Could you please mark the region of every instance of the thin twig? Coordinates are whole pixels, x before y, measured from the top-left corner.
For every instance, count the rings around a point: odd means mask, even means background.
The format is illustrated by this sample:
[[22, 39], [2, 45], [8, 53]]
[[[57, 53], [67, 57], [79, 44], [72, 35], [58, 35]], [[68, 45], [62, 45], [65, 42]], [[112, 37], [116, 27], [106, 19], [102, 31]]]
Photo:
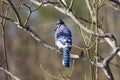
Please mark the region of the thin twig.
[[69, 10], [71, 10], [73, 6], [74, 0], [71, 0], [69, 7]]
[[66, 4], [65, 0], [58, 0], [58, 1], [62, 6], [63, 8], [67, 8], [67, 4]]
[[31, 7], [24, 3], [24, 7], [25, 5], [29, 10], [29, 12], [24, 24], [24, 25], [28, 25], [28, 23], [32, 13], [37, 10], [42, 6], [42, 4], [36, 8], [32, 10]]
[[16, 76], [12, 74], [12, 73], [5, 69], [1, 67], [0, 66], [0, 70], [5, 72], [6, 74], [10, 75], [13, 79], [17, 80], [21, 80]]
[[3, 16], [0, 14], [0, 17], [9, 21], [14, 22], [14, 20], [10, 18]]
[[92, 8], [90, 4], [90, 0], [85, 0], [86, 2], [87, 7], [90, 13], [91, 17], [93, 16]]
[[13, 4], [11, 0], [8, 0], [8, 1], [10, 4], [12, 8], [15, 13], [18, 20], [18, 23], [22, 23], [21, 19], [20, 18], [19, 14]]

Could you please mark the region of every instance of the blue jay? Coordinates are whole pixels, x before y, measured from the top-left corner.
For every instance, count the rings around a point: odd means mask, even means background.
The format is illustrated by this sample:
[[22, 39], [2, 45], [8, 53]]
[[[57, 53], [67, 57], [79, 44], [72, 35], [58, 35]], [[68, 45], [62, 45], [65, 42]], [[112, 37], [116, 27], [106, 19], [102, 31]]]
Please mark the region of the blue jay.
[[60, 18], [57, 22], [55, 30], [55, 43], [58, 48], [63, 50], [63, 58], [62, 62], [65, 67], [69, 67], [70, 65], [70, 53], [72, 45], [72, 36], [71, 32], [61, 19]]

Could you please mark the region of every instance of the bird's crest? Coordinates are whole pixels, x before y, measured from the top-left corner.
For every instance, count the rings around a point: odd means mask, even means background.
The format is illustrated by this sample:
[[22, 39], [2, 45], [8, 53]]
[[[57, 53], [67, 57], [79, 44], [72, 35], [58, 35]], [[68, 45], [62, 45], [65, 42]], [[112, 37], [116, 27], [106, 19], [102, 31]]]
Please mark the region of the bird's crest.
[[56, 25], [60, 24], [64, 24], [63, 20], [60, 19], [58, 20]]

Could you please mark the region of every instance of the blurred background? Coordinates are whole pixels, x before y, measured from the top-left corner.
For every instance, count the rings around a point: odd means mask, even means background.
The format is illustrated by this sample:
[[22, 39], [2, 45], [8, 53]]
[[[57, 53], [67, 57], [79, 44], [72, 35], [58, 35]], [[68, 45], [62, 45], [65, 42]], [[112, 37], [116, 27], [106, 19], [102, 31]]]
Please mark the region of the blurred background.
[[[55, 52], [48, 49], [40, 43], [37, 42], [30, 34], [19, 28], [14, 24], [8, 21], [7, 22], [5, 27], [6, 37], [7, 53], [8, 59], [8, 63], [10, 71], [11, 72], [22, 80], [58, 80], [49, 75], [52, 75], [61, 78], [63, 78], [63, 73], [65, 77], [66, 77], [71, 74], [71, 68], [65, 68], [62, 64], [62, 55], [55, 53]], [[65, 22], [72, 32], [73, 38], [73, 44], [84, 48], [84, 45], [76, 25], [72, 19], [70, 17], [63, 14], [58, 11], [52, 7], [40, 7], [39, 9], [32, 13], [29, 23], [31, 29], [37, 33], [40, 37], [50, 44], [50, 45], [55, 46], [54, 34], [54, 30], [57, 20], [60, 18]], [[112, 8], [107, 4], [99, 10], [99, 18], [100, 20], [104, 19], [101, 22], [103, 26], [103, 30], [110, 33], [114, 34], [117, 39], [118, 43], [119, 46], [120, 44], [120, 11], [117, 11]], [[74, 69], [71, 76], [71, 80], [88, 80], [91, 78], [90, 73], [90, 63], [86, 61], [80, 60], [82, 59], [78, 59], [74, 61]], [[86, 6], [85, 0], [75, 0], [73, 8], [75, 13], [79, 16], [89, 20], [90, 16], [88, 10]], [[22, 8], [19, 0], [12, 0], [17, 8], [21, 17], [23, 22], [24, 22], [27, 16], [28, 12], [28, 10], [23, 6]], [[104, 57], [108, 56], [110, 53], [111, 49], [108, 44], [104, 41], [100, 43], [99, 51], [100, 55]], [[3, 42], [2, 27], [0, 27], [0, 66], [1, 68], [4, 64], [3, 49]], [[114, 76], [115, 80], [120, 80], [120, 75], [119, 77], [120, 71], [120, 67], [116, 67], [115, 65], [110, 65], [112, 71]], [[9, 17], [15, 20], [15, 15], [12, 9], [13, 8], [10, 8], [8, 16]], [[120, 57], [116, 56], [112, 61], [112, 62], [117, 64], [120, 65]], [[107, 80], [107, 79], [101, 69], [100, 70], [100, 80]], [[82, 51], [73, 47], [71, 53], [76, 54], [78, 54]], [[2, 71], [0, 71], [0, 80], [4, 80], [4, 75]], [[31, 4], [29, 1], [25, 0], [26, 4]], [[91, 50], [91, 54], [93, 53], [94, 55], [94, 50], [95, 49]], [[33, 9], [37, 6], [33, 5], [32, 7]], [[1, 19], [0, 17], [0, 21], [1, 23]], [[73, 61], [72, 58], [71, 61]], [[39, 66], [41, 65], [42, 67]]]

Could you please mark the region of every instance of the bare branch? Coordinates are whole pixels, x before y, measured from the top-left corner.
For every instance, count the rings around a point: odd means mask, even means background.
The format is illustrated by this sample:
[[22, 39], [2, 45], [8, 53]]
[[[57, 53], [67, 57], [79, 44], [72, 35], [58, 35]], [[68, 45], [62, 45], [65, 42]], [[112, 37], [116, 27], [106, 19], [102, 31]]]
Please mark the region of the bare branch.
[[14, 22], [14, 20], [10, 18], [5, 17], [1, 15], [0, 16], [0, 17], [9, 21]]
[[27, 25], [29, 20], [32, 13], [32, 11], [30, 7], [28, 5], [24, 4], [29, 10], [29, 12], [25, 22], [24, 25]]
[[5, 72], [6, 74], [10, 75], [13, 79], [17, 80], [21, 80], [20, 79], [7, 70], [1, 67], [0, 66], [0, 70]]
[[104, 65], [100, 62], [95, 61], [84, 54], [83, 50], [79, 55], [79, 59], [80, 57], [81, 59], [89, 62], [93, 65], [97, 67], [102, 68], [103, 66]]
[[89, 0], [85, 0], [87, 5], [87, 7], [89, 11], [91, 16], [93, 15], [92, 9], [90, 5], [90, 1]]
[[22, 22], [20, 18], [19, 14], [11, 1], [12, 0], [8, 0], [8, 1], [10, 4], [12, 8], [15, 13], [18, 20], [18, 23], [21, 24]]
[[80, 53], [79, 58], [81, 58], [86, 61], [90, 62], [91, 64], [96, 66], [97, 67], [102, 68], [105, 74], [109, 80], [114, 80], [112, 73], [109, 66], [110, 61], [113, 59], [120, 50], [118, 46], [114, 51], [113, 49], [113, 52], [107, 57], [102, 61], [104, 62], [101, 62], [95, 61], [83, 54], [85, 53], [82, 52]]
[[105, 74], [109, 80], [114, 80], [112, 73], [108, 64], [106, 64], [103, 68], [103, 70]]
[[69, 6], [69, 10], [73, 8], [72, 7], [74, 2], [74, 0], [71, 0], [71, 2]]
[[109, 66], [109, 63], [114, 57], [118, 52], [120, 49], [118, 48], [114, 49], [116, 50], [112, 50], [114, 51], [110, 54], [112, 55], [110, 55], [103, 60], [103, 67], [104, 65], [103, 70], [105, 74], [109, 80], [114, 80], [112, 73]]
[[107, 57], [103, 60], [103, 64], [107, 64], [106, 63], [108, 64], [116, 55], [120, 50], [118, 46], [116, 49], [114, 49], [112, 53]]
[[68, 7], [65, 1], [66, 0], [58, 0], [58, 1], [62, 6], [63, 8], [67, 8]]

